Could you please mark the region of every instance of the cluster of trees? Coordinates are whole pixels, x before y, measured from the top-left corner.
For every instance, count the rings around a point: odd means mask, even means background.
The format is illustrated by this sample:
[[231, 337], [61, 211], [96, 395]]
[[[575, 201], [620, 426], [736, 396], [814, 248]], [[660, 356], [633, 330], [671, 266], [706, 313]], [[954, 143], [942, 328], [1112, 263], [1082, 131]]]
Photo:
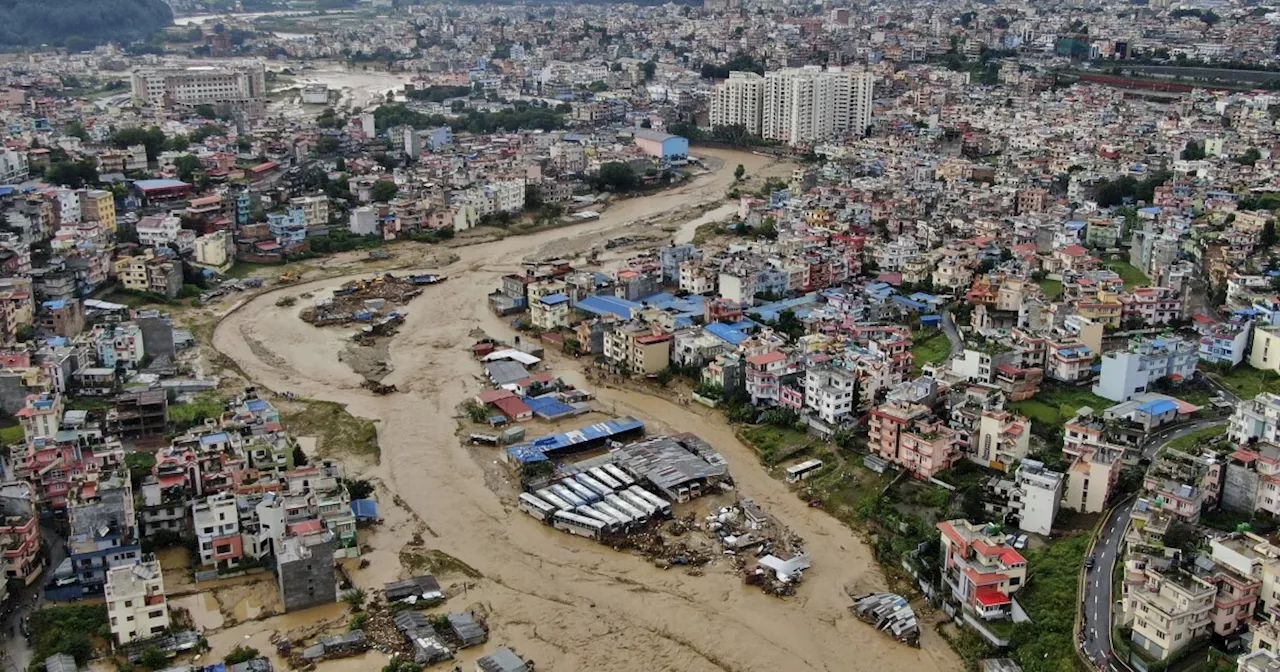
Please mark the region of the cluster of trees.
[[727, 62], [721, 65], [711, 64], [704, 64], [701, 69], [701, 77], [708, 79], [726, 79], [731, 71], [748, 71], [763, 75], [765, 71], [764, 63], [748, 53], [740, 52]]
[[473, 92], [473, 88], [466, 86], [433, 85], [425, 88], [406, 89], [405, 94], [408, 99], [427, 102], [442, 103], [450, 99], [469, 96]]
[[53, 2], [42, 0], [0, 0], [0, 47], [52, 45], [61, 46], [73, 51], [85, 50], [107, 42], [120, 42], [127, 43], [148, 38], [172, 24], [173, 12], [165, 0], [60, 0]]
[[172, 142], [157, 125], [146, 129], [139, 127], [126, 128], [119, 131], [112, 136], [111, 143], [115, 148], [122, 149], [140, 144], [145, 146], [148, 161], [154, 161], [164, 149], [173, 149], [180, 151], [186, 148], [188, 141], [183, 135], [181, 140]]
[[1221, 17], [1211, 10], [1204, 10], [1196, 8], [1182, 8], [1173, 10], [1170, 14], [1171, 18], [1178, 19], [1189, 17], [1195, 17], [1199, 19], [1208, 26], [1212, 26], [1219, 22]]
[[398, 125], [408, 125], [418, 129], [448, 126], [455, 132], [467, 132], [482, 134], [504, 131], [531, 130], [555, 130], [564, 127], [564, 120], [560, 108], [550, 109], [518, 101], [513, 108], [492, 112], [469, 109], [456, 118], [421, 113], [399, 104], [384, 105], [375, 110], [375, 123], [379, 130]]
[[1121, 205], [1127, 199], [1150, 202], [1153, 198], [1155, 188], [1165, 183], [1172, 175], [1167, 171], [1155, 171], [1141, 180], [1127, 175], [1111, 180], [1102, 182], [1098, 190], [1097, 203], [1102, 207], [1111, 207]]
[[600, 171], [593, 179], [593, 186], [598, 189], [604, 189], [621, 192], [630, 191], [638, 187], [640, 182], [639, 177], [629, 164], [618, 162], [610, 162], [602, 165]]

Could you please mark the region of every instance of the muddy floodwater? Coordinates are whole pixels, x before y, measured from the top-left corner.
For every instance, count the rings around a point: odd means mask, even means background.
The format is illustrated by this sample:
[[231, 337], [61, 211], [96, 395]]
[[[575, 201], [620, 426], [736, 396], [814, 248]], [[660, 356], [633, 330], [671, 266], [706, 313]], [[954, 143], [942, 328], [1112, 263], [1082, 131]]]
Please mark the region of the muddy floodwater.
[[[407, 306], [408, 320], [390, 345], [391, 373], [383, 380], [401, 392], [378, 398], [360, 388], [361, 377], [337, 359], [351, 330], [314, 328], [297, 318], [298, 309], [275, 308], [280, 293], [320, 292], [344, 282], [345, 277], [293, 286], [252, 299], [219, 323], [213, 344], [268, 388], [346, 404], [352, 413], [377, 421], [382, 459], [364, 476], [376, 479], [409, 510], [391, 515], [417, 520], [425, 549], [439, 549], [483, 574], [448, 604], [454, 610], [479, 602], [490, 611], [491, 645], [508, 644], [548, 669], [607, 671], [909, 670], [913, 672], [960, 669], [961, 662], [931, 628], [926, 628], [920, 649], [904, 648], [850, 615], [846, 590], [871, 591], [886, 585], [865, 543], [853, 532], [820, 510], [809, 508], [767, 472], [715, 412], [632, 391], [591, 387], [598, 395], [597, 408], [610, 414], [632, 414], [649, 424], [650, 432], [693, 431], [724, 453], [742, 496], [753, 497], [805, 541], [815, 564], [794, 598], [776, 599], [745, 585], [721, 566], [701, 577], [657, 568], [639, 558], [555, 531], [509, 506], [515, 485], [485, 482], [498, 451], [461, 445], [454, 413], [459, 403], [485, 389], [477, 362], [468, 354], [476, 329], [507, 340], [514, 335], [507, 322], [488, 311], [486, 298], [506, 273], [521, 272], [521, 259], [574, 254], [612, 235], [653, 227], [633, 222], [712, 207], [733, 185], [733, 168], [741, 162], [750, 176], [789, 177], [792, 165], [744, 152], [694, 151], [721, 159], [721, 168], [675, 190], [611, 205], [599, 220], [582, 225], [459, 248], [457, 261], [438, 271], [450, 276], [447, 283], [431, 286]], [[373, 567], [354, 572], [357, 584], [409, 575], [394, 559], [409, 537], [401, 529], [367, 535]], [[216, 653], [266, 636], [250, 624], [224, 629], [211, 638]], [[553, 358], [556, 372], [572, 382], [585, 385], [577, 362]], [[381, 654], [369, 654], [369, 660], [335, 662], [333, 669], [375, 669]], [[532, 437], [543, 429], [535, 422], [526, 424]], [[713, 217], [732, 214], [721, 207]]]

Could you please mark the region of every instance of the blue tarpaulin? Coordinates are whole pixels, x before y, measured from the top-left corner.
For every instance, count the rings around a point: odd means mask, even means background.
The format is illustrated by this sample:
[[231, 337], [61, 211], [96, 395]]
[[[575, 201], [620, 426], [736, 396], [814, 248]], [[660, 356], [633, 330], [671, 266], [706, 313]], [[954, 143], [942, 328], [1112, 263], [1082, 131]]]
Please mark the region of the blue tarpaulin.
[[378, 518], [378, 510], [376, 501], [371, 499], [359, 499], [351, 502], [351, 509], [354, 516], [358, 519], [372, 520]]

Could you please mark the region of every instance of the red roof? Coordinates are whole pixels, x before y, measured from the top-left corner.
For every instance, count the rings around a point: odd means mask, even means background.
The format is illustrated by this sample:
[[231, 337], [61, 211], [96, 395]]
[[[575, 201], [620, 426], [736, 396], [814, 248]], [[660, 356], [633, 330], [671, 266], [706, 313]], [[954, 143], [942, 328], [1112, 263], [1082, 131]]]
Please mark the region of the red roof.
[[1088, 253], [1087, 249], [1082, 246], [1073, 244], [1065, 247], [1060, 251], [1065, 255], [1073, 257], [1077, 257], [1086, 256]]
[[491, 403], [509, 417], [518, 417], [532, 414], [532, 409], [525, 402], [518, 398], [512, 396], [499, 399]]
[[748, 358], [748, 363], [755, 365], [765, 365], [774, 363], [785, 360], [786, 356], [782, 351], [774, 351], [767, 353], [759, 354]]
[[999, 591], [998, 589], [987, 586], [982, 586], [977, 589], [975, 596], [978, 602], [986, 607], [998, 606], [1011, 603], [1011, 598], [1006, 594]]
[[293, 535], [298, 536], [313, 533], [317, 533], [323, 531], [323, 525], [320, 520], [316, 519], [296, 523], [288, 526], [288, 529]]
[[479, 394], [477, 398], [481, 403], [485, 404], [494, 403], [504, 398], [516, 397], [512, 391], [503, 389], [485, 391]]
[[1001, 573], [994, 573], [986, 574], [980, 573], [971, 568], [966, 567], [963, 571], [970, 581], [977, 586], [992, 585], [1001, 583], [1009, 579], [1008, 575]]

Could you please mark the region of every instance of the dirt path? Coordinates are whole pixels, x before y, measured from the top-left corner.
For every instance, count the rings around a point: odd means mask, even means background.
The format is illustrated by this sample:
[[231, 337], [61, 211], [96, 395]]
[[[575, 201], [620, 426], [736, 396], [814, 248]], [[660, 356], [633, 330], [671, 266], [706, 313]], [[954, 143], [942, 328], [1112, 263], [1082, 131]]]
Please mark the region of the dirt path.
[[[722, 158], [725, 167], [675, 191], [619, 203], [590, 224], [457, 249], [459, 260], [442, 270], [451, 280], [429, 288], [408, 306], [409, 318], [389, 347], [392, 371], [383, 381], [398, 386], [402, 393], [379, 398], [359, 389], [360, 376], [337, 360], [347, 331], [311, 328], [296, 317], [296, 310], [275, 309], [272, 293], [255, 298], [220, 323], [213, 344], [267, 387], [347, 404], [351, 413], [378, 420], [383, 463], [373, 473], [428, 529], [425, 546], [442, 550], [484, 573], [468, 600], [484, 600], [493, 612], [494, 642], [513, 644], [524, 654], [554, 670], [680, 670], [684, 671], [905, 669], [923, 671], [960, 669], [959, 660], [931, 630], [919, 651], [902, 647], [857, 621], [847, 611], [846, 585], [869, 589], [884, 585], [865, 544], [836, 520], [805, 506], [765, 471], [718, 417], [655, 397], [619, 390], [599, 389], [603, 409], [635, 414], [657, 430], [694, 431], [723, 451], [743, 494], [756, 498], [805, 539], [816, 564], [796, 597], [784, 601], [766, 596], [724, 572], [710, 571], [701, 578], [655, 568], [635, 557], [559, 533], [510, 508], [486, 485], [481, 462], [497, 459], [496, 450], [459, 445], [453, 411], [462, 400], [484, 389], [476, 362], [468, 355], [472, 329], [510, 338], [511, 328], [487, 309], [486, 298], [504, 273], [518, 271], [523, 257], [583, 249], [612, 234], [649, 229], [626, 226], [634, 220], [693, 209], [729, 190], [735, 165], [743, 162], [749, 175], [788, 175], [791, 166], [742, 152], [706, 152]], [[375, 567], [365, 571], [383, 578], [399, 572], [385, 566], [406, 540], [402, 535], [373, 536]], [[345, 280], [331, 279], [293, 287], [290, 291], [319, 291]], [[581, 374], [570, 366], [557, 369], [560, 374], [581, 383]]]

